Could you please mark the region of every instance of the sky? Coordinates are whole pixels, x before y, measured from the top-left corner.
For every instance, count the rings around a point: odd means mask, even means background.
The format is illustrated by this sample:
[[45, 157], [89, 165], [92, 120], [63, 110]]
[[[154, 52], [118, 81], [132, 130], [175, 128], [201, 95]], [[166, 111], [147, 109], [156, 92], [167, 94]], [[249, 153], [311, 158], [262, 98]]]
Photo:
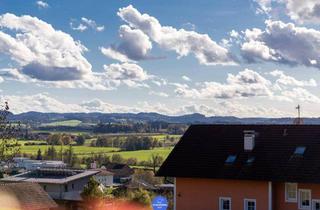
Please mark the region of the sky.
[[230, 0], [226, 1], [210, 0], [193, 1], [189, 0], [165, 0], [161, 1], [139, 0], [131, 1], [121, 0], [81, 0], [0, 0], [0, 101], [8, 101], [11, 112], [18, 113], [30, 111], [49, 112], [157, 112], [162, 114], [177, 115], [199, 113], [210, 116], [265, 117], [297, 117], [296, 105], [300, 104], [303, 117], [320, 117], [320, 95], [319, 91], [320, 75], [320, 2], [316, 0]]

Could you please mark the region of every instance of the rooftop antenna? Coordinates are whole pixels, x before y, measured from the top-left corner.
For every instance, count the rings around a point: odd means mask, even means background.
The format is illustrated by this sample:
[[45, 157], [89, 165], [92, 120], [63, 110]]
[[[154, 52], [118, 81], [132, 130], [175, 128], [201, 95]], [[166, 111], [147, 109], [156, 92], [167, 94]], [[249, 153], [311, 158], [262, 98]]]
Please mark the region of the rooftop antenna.
[[297, 109], [298, 115], [298, 117], [294, 119], [294, 122], [293, 123], [297, 125], [302, 124], [303, 124], [303, 119], [301, 117], [301, 107], [298, 103], [298, 106], [294, 108]]

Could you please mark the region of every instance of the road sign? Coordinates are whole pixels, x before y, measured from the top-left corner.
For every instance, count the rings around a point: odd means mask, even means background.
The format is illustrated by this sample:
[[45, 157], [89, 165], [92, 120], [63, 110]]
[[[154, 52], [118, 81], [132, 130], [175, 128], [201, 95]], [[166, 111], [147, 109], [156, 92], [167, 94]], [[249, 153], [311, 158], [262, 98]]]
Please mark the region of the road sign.
[[152, 204], [153, 210], [167, 210], [168, 206], [168, 202], [166, 198], [162, 196], [157, 196], [153, 199]]

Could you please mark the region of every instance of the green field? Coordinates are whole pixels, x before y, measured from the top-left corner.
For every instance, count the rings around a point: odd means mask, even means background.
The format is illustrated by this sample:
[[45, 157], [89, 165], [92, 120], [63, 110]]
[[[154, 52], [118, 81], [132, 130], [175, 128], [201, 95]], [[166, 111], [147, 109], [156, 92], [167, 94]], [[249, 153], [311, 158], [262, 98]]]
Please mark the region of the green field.
[[63, 126], [68, 126], [75, 127], [82, 123], [81, 121], [77, 120], [67, 120], [65, 121], [58, 121], [49, 123], [45, 123], [41, 124], [41, 126], [48, 127]]
[[[94, 154], [103, 154], [111, 156], [114, 154], [120, 154], [124, 159], [133, 158], [137, 158], [138, 161], [146, 161], [151, 158], [152, 154], [156, 154], [160, 155], [164, 158], [166, 158], [173, 148], [170, 146], [163, 148], [157, 148], [150, 150], [126, 151], [122, 151], [118, 148], [112, 147], [90, 147], [91, 141], [96, 139], [96, 137], [91, 139], [87, 139], [84, 145], [80, 146], [74, 145], [73, 147], [74, 153], [81, 157], [90, 156]], [[18, 140], [21, 145], [21, 153], [24, 153], [36, 155], [40, 148], [43, 154], [50, 146], [46, 145], [33, 145], [25, 146], [24, 143], [31, 142], [42, 143], [46, 141], [32, 140], [25, 141], [23, 140]], [[178, 135], [154, 134], [141, 134], [146, 135], [161, 141], [165, 140], [167, 137], [172, 138], [178, 139], [182, 136]], [[131, 135], [138, 135], [136, 134], [108, 134], [111, 136], [118, 136], [123, 137]], [[64, 123], [69, 123], [69, 125], [73, 123], [78, 123], [73, 120], [71, 121], [59, 121], [60, 125]], [[57, 151], [61, 151], [61, 146], [57, 145], [55, 147]], [[69, 149], [67, 145], [62, 146], [63, 150]]]
[[172, 147], [168, 147], [170, 148], [157, 148], [150, 150], [146, 150], [130, 151], [126, 151], [111, 153], [114, 154], [119, 154], [124, 158], [126, 159], [131, 158], [137, 158], [138, 161], [146, 161], [150, 159], [152, 154], [157, 154], [163, 157], [164, 158], [166, 158], [172, 150]]
[[[97, 147], [79, 146], [73, 146], [74, 152], [74, 153], [80, 155], [78, 156], [83, 156], [90, 155], [93, 153], [107, 153], [111, 151], [116, 151], [120, 150], [118, 148], [106, 147]], [[49, 146], [47, 145], [33, 145], [31, 146], [22, 146], [21, 148], [21, 152], [23, 153], [32, 154], [36, 154], [39, 148], [42, 152], [46, 151]], [[61, 146], [57, 145], [59, 146], [55, 146], [56, 150], [60, 152]], [[63, 150], [68, 149], [69, 146], [65, 145], [66, 146], [62, 146]]]
[[[166, 158], [171, 151], [173, 147], [163, 148], [157, 148], [150, 150], [127, 151], [119, 151], [119, 148], [105, 147], [100, 147], [78, 146], [73, 146], [74, 151], [75, 155], [76, 153], [79, 157], [90, 156], [94, 154], [103, 154], [111, 156], [114, 154], [119, 154], [124, 158], [126, 159], [131, 158], [137, 158], [138, 161], [144, 161], [149, 160], [152, 154], [156, 154], [160, 155], [165, 158]], [[45, 145], [33, 145], [31, 146], [21, 146], [21, 152], [23, 153], [32, 154], [36, 155], [39, 148], [43, 152], [45, 152], [49, 146]], [[55, 146], [56, 150], [60, 151], [61, 147], [62, 146]], [[63, 146], [63, 149], [67, 149], [69, 147], [67, 146]]]

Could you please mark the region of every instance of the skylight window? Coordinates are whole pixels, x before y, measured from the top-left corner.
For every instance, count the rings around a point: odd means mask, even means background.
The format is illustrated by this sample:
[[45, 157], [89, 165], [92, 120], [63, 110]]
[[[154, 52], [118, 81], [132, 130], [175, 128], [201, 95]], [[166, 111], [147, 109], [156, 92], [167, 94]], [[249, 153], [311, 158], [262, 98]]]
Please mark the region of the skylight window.
[[226, 160], [225, 163], [228, 164], [233, 164], [235, 161], [237, 157], [236, 155], [229, 155]]
[[305, 153], [306, 147], [300, 146], [298, 147], [296, 147], [294, 154], [297, 155], [303, 155]]
[[248, 158], [246, 162], [247, 164], [251, 164], [255, 161], [255, 157], [251, 157], [249, 158]]

